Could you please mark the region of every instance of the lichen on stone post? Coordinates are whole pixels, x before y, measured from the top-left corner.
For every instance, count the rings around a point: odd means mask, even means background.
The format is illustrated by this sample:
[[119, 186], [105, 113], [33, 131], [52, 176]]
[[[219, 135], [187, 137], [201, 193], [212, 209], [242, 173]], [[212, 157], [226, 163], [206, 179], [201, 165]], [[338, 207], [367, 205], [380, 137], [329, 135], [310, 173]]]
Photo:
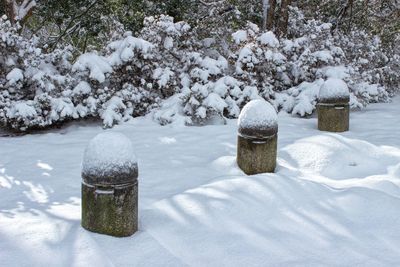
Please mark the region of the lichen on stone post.
[[82, 166], [82, 226], [86, 229], [93, 232], [119, 237], [131, 236], [138, 228], [138, 167], [131, 141], [122, 134], [116, 133], [103, 133], [98, 135], [90, 141], [85, 151]]
[[277, 114], [275, 108], [270, 104], [264, 100], [251, 100], [241, 111], [238, 122], [238, 134], [237, 157], [237, 165], [248, 175], [271, 172], [274, 172], [276, 167], [277, 149], [277, 135], [278, 129]]
[[317, 107], [318, 119], [318, 129], [322, 131], [337, 132], [343, 132], [349, 130], [349, 118], [350, 110], [349, 101], [350, 99], [349, 90], [346, 83], [342, 80], [338, 79], [330, 78], [322, 85], [320, 89]]

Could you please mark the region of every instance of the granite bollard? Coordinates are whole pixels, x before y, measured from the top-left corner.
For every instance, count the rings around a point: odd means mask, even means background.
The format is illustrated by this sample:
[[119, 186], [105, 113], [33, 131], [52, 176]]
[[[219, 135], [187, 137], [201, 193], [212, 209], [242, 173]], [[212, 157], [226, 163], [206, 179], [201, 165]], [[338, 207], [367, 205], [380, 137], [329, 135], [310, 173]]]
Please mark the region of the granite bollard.
[[238, 165], [246, 174], [251, 175], [261, 173], [274, 172], [276, 167], [278, 130], [277, 114], [275, 108], [265, 100], [260, 99], [258, 100], [253, 100], [246, 104], [239, 115], [238, 126], [237, 162]]
[[103, 133], [98, 135], [90, 141], [85, 151], [83, 160], [82, 169], [82, 226], [86, 229], [93, 232], [119, 237], [131, 236], [138, 228], [138, 167], [131, 141], [121, 133]]
[[349, 98], [350, 100], [349, 90], [346, 83], [340, 79], [336, 79], [330, 78], [321, 86], [319, 94], [317, 107], [318, 119], [318, 129], [322, 131], [337, 132], [343, 132], [349, 130], [349, 117], [350, 113]]

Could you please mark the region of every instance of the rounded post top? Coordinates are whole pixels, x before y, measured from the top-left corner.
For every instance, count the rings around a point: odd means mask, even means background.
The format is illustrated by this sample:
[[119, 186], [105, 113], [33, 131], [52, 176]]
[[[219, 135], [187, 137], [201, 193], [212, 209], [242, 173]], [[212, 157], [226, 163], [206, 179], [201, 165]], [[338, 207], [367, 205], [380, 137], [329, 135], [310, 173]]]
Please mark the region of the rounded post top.
[[350, 95], [348, 86], [347, 85], [343, 80], [334, 78], [328, 78], [322, 85], [319, 92], [318, 102], [323, 103], [332, 103], [330, 104], [339, 103], [348, 103], [350, 99]]
[[132, 143], [126, 136], [120, 133], [112, 132], [105, 132], [98, 135], [91, 140], [85, 150], [82, 165], [82, 178], [85, 183], [95, 185], [118, 185], [132, 183], [136, 181], [138, 176], [138, 166]]
[[262, 138], [269, 137], [275, 135], [278, 131], [278, 118], [277, 113], [274, 107], [268, 102], [263, 99], [256, 99], [258, 100], [253, 100], [246, 104], [242, 110], [239, 116], [238, 125], [238, 131], [240, 135], [244, 137], [255, 138]]

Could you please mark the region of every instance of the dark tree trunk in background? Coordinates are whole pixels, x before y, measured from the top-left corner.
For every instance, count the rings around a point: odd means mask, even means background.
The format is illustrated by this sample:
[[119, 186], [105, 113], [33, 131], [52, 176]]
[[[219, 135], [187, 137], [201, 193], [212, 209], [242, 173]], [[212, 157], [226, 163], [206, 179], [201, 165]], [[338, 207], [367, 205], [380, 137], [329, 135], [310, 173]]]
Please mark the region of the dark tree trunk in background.
[[[354, 0], [346, 0], [343, 5], [341, 5], [338, 11], [337, 20], [336, 24], [334, 25], [333, 29], [340, 28], [342, 24], [342, 23], [346, 16], [349, 16], [349, 29], [351, 26], [351, 22], [353, 14], [352, 15], [353, 11]], [[368, 1], [364, 1], [367, 3], [368, 3]]]
[[267, 26], [267, 22], [269, 6], [269, 0], [262, 0], [263, 9], [261, 10], [263, 10], [262, 23], [261, 27], [262, 31], [265, 31]]
[[275, 22], [275, 14], [276, 4], [276, 0], [269, 0], [269, 7], [267, 17], [267, 22], [266, 29], [269, 30], [274, 30]]
[[13, 0], [3, 0], [3, 4], [5, 13], [8, 18], [13, 24], [15, 23], [15, 19], [16, 15], [14, 9], [14, 4]]
[[286, 35], [288, 27], [289, 13], [289, 5], [291, 5], [292, 1], [293, 0], [281, 0], [281, 2], [279, 6], [277, 5], [277, 1], [275, 0], [269, 0], [269, 6], [267, 18], [266, 23], [267, 23], [266, 28], [268, 30], [274, 31], [277, 36], [282, 36]]
[[291, 5], [292, 1], [290, 0], [282, 0], [281, 2], [281, 6], [280, 11], [278, 17], [278, 25], [277, 30], [276, 32], [278, 36], [283, 36], [287, 34], [288, 25], [289, 13], [289, 5]]

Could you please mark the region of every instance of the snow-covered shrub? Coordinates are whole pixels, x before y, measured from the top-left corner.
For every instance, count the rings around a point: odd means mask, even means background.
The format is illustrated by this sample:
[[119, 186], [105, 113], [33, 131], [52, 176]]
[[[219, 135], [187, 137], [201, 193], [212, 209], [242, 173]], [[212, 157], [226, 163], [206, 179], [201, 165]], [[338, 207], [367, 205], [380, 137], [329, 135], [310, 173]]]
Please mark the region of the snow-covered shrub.
[[283, 109], [289, 112], [303, 116], [310, 114], [314, 111], [322, 78], [326, 78], [323, 74], [323, 70], [330, 67], [340, 66], [345, 56], [342, 50], [334, 44], [330, 31], [332, 25], [320, 23], [316, 21], [310, 21], [304, 26], [304, 34], [298, 38], [280, 40], [271, 32], [261, 32], [256, 25], [249, 23], [245, 30], [239, 30], [233, 34], [232, 54], [230, 58], [233, 62], [234, 66], [232, 75], [244, 85], [242, 97], [238, 103], [240, 107], [250, 100], [259, 97], [266, 99], [273, 103], [277, 109]]
[[274, 82], [278, 83], [284, 77], [279, 67], [284, 63], [285, 58], [277, 49], [280, 43], [272, 32], [261, 33], [255, 24], [248, 23], [246, 29], [238, 31], [232, 34], [233, 43], [231, 49], [233, 51], [228, 59], [218, 54], [211, 57], [206, 55], [207, 50], [190, 54], [187, 58], [187, 68], [185, 73], [181, 74], [185, 79], [181, 79], [183, 88], [182, 93], [185, 114], [191, 117], [192, 123], [199, 124], [204, 124], [211, 120], [229, 118], [237, 118], [242, 107], [251, 100], [261, 98], [269, 99], [273, 91]]
[[154, 56], [152, 61], [154, 66], [152, 76], [154, 82], [153, 86], [155, 90], [159, 90], [163, 97], [169, 97], [180, 91], [179, 75], [185, 69], [184, 61], [187, 54], [195, 50], [198, 45], [191, 29], [190, 25], [185, 22], [174, 22], [173, 17], [162, 15], [155, 17], [147, 17], [144, 21], [144, 27], [140, 33], [140, 37], [154, 45], [153, 54]]
[[235, 62], [235, 67], [234, 74], [237, 79], [243, 82], [248, 86], [256, 87], [261, 96], [268, 99], [274, 88], [281, 90], [286, 82], [286, 78], [283, 66], [286, 61], [286, 57], [278, 50], [280, 44], [278, 40], [272, 32], [266, 32], [262, 33], [256, 25], [249, 22], [245, 30], [239, 31], [233, 34], [235, 44], [234, 47], [235, 49], [231, 57]]
[[156, 67], [152, 52], [154, 45], [142, 39], [133, 37], [129, 32], [122, 37], [115, 36], [103, 51], [93, 51], [80, 55], [71, 65], [71, 52], [68, 47], [47, 52], [39, 45], [38, 38], [26, 38], [20, 34], [18, 25], [13, 26], [3, 17], [0, 21], [0, 63], [1, 67], [0, 82], [1, 95], [0, 100], [0, 119], [2, 124], [17, 130], [24, 130], [47, 127], [66, 120], [90, 117], [101, 118], [107, 128], [130, 117], [143, 115], [159, 103], [161, 94], [158, 88], [153, 87]]
[[[135, 116], [140, 116], [146, 114], [153, 104], [158, 102], [158, 95], [153, 92], [152, 76], [153, 66], [152, 44], [142, 39], [133, 37], [128, 31], [122, 39], [110, 42], [102, 55], [95, 51], [81, 55], [74, 64], [72, 69], [81, 82], [75, 87], [74, 91], [80, 92], [75, 96], [81, 97], [80, 102], [80, 108], [82, 115], [91, 115], [98, 116], [103, 120], [104, 126], [110, 127], [117, 123]], [[83, 85], [84, 93], [79, 89]]]
[[[196, 41], [190, 34], [190, 26], [184, 22], [175, 23], [171, 17], [162, 15], [155, 17], [149, 17], [145, 19], [143, 28], [138, 38], [132, 36], [130, 32], [126, 33], [123, 38], [115, 40], [108, 44], [105, 51], [87, 53], [80, 56], [72, 68], [81, 81], [85, 81], [91, 88], [90, 92], [83, 101], [83, 110], [91, 110], [84, 105], [85, 103], [93, 107], [93, 99], [96, 103], [97, 109], [95, 116], [100, 117], [107, 128], [115, 124], [133, 117], [142, 116], [160, 105], [161, 100], [173, 96], [181, 91], [182, 78], [186, 68], [185, 62], [186, 58], [196, 45]], [[164, 118], [159, 120], [169, 120]]]
[[0, 122], [4, 125], [20, 130], [24, 130], [28, 128], [39, 128], [49, 126], [56, 122], [78, 117], [69, 98], [70, 86], [74, 80], [70, 75], [70, 71], [71, 67], [69, 61], [71, 56], [70, 47], [60, 48], [48, 53], [46, 50], [38, 45], [38, 37], [26, 38], [19, 33], [20, 27], [18, 24], [12, 25], [8, 19], [4, 16], [0, 19], [0, 89], [1, 93], [0, 102]]
[[395, 65], [397, 61], [386, 56], [378, 38], [361, 31], [356, 31], [346, 34], [331, 30], [333, 25], [316, 20], [305, 21], [304, 16], [297, 8], [292, 8], [291, 12], [289, 32], [292, 39], [281, 40], [281, 50], [288, 60], [285, 66], [287, 73], [288, 80], [292, 82], [291, 87], [286, 91], [275, 94], [275, 105], [289, 112], [302, 116], [311, 114], [315, 109], [319, 88], [323, 79], [334, 78], [344, 79], [351, 90], [350, 103], [352, 108], [360, 108], [371, 102], [388, 101], [388, 92], [392, 91], [390, 83], [395, 84], [400, 81], [396, 76], [394, 69], [390, 64]]
[[[357, 98], [361, 105], [365, 105], [372, 102], [387, 101], [390, 93], [396, 89], [400, 84], [399, 76], [395, 68], [396, 60], [396, 55], [389, 55], [382, 46], [380, 38], [376, 36], [372, 36], [361, 30], [355, 30], [350, 32], [346, 35], [342, 34], [336, 34], [335, 40], [343, 49], [346, 55], [346, 64], [351, 70], [351, 75], [347, 78], [352, 91]], [[397, 59], [397, 64], [400, 62]]]
[[320, 87], [327, 78], [337, 78], [345, 81], [350, 90], [350, 103], [353, 108], [360, 108], [371, 102], [384, 101], [400, 86], [400, 58], [398, 48], [390, 51], [383, 49], [379, 39], [360, 31], [355, 31], [346, 35], [332, 30], [332, 24], [314, 20], [306, 20], [298, 9], [291, 8], [288, 39], [279, 39], [270, 31], [261, 31], [255, 24], [249, 23], [242, 29], [234, 32], [224, 46], [212, 34], [210, 39], [201, 36], [185, 22], [174, 22], [172, 17], [162, 15], [145, 19], [143, 29], [136, 38], [129, 31], [124, 34], [116, 32], [103, 49], [92, 50], [79, 56], [72, 65], [71, 47], [63, 47], [53, 50], [41, 46], [38, 37], [27, 38], [20, 33], [18, 23], [14, 26], [3, 17], [0, 22], [0, 122], [8, 127], [20, 130], [46, 127], [68, 120], [92, 117], [101, 119], [105, 127], [111, 127], [115, 124], [153, 111], [154, 118], [162, 124], [172, 123], [176, 121], [187, 124], [206, 124], [212, 121], [224, 122], [226, 118], [237, 118], [242, 107], [251, 100], [262, 98], [274, 105], [277, 110], [283, 110], [294, 115], [305, 116], [314, 113]]
[[[361, 39], [362, 34], [340, 38], [345, 35], [332, 32], [332, 24], [314, 20], [305, 20], [301, 12], [297, 8], [292, 8], [289, 31], [291, 38], [278, 40], [272, 32], [261, 32], [255, 24], [250, 23], [243, 29], [232, 33], [232, 41], [229, 45], [230, 55], [225, 59], [222, 55], [224, 51], [215, 51], [210, 54], [205, 41], [203, 47], [197, 47], [194, 53], [190, 50], [180, 49], [174, 54], [179, 56], [179, 61], [170, 60], [179, 67], [179, 83], [182, 89], [179, 98], [174, 98], [174, 105], [168, 105], [174, 112], [164, 110], [161, 117], [157, 112], [157, 119], [162, 118], [162, 124], [173, 121], [172, 117], [176, 115], [178, 111], [190, 117], [191, 123], [203, 124], [216, 116], [223, 118], [236, 118], [241, 108], [252, 99], [263, 98], [271, 102], [278, 110], [282, 109], [295, 115], [306, 116], [314, 112], [318, 98], [319, 90], [324, 81], [329, 78], [336, 78], [344, 80], [348, 85], [351, 91], [351, 108], [360, 108], [371, 102], [388, 100], [388, 89], [386, 80], [393, 82], [394, 71], [385, 64], [385, 57], [377, 39], [365, 36]], [[359, 65], [364, 61], [358, 59], [364, 56], [375, 62], [366, 68]], [[226, 62], [216, 68], [214, 62]], [[393, 59], [387, 62], [394, 65]], [[183, 109], [176, 107], [183, 104]], [[196, 40], [196, 36], [192, 36], [192, 40]], [[166, 118], [167, 113], [170, 117]]]
[[[225, 74], [228, 64], [227, 60], [218, 54], [208, 55], [204, 43], [200, 41], [196, 34], [186, 22], [174, 22], [172, 17], [162, 16], [145, 18], [145, 26], [140, 35], [142, 38], [151, 42], [155, 45], [153, 63], [155, 68], [153, 72], [153, 78], [154, 88], [160, 93], [162, 98], [172, 97], [164, 107], [168, 106], [167, 110], [162, 109], [160, 112], [156, 112], [155, 117], [161, 124], [169, 123], [173, 121], [177, 118], [184, 118], [185, 124], [203, 124], [208, 120], [215, 116], [222, 117], [226, 105], [222, 99], [214, 92], [214, 83]], [[177, 103], [184, 106], [182, 108], [177, 108]], [[179, 94], [178, 98], [174, 95]]]
[[221, 78], [222, 78], [228, 66], [227, 60], [222, 56], [217, 59], [215, 59], [196, 53], [192, 53], [187, 57], [189, 67], [188, 72], [183, 74], [182, 81], [183, 90], [182, 90], [184, 101], [184, 113], [192, 118], [194, 124], [201, 124], [211, 119], [215, 116], [223, 117], [224, 110], [227, 106], [224, 100], [222, 100], [220, 95], [215, 92], [215, 83]]

